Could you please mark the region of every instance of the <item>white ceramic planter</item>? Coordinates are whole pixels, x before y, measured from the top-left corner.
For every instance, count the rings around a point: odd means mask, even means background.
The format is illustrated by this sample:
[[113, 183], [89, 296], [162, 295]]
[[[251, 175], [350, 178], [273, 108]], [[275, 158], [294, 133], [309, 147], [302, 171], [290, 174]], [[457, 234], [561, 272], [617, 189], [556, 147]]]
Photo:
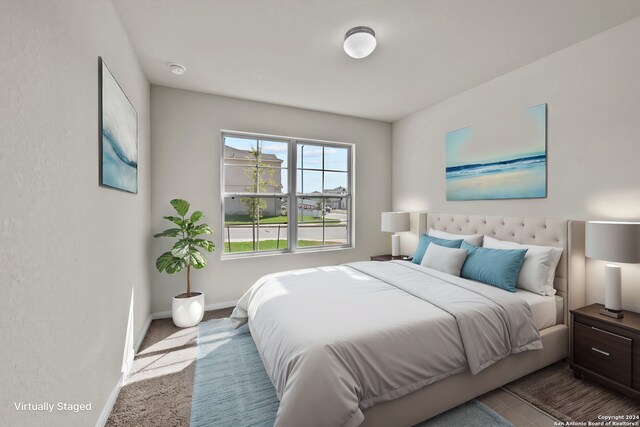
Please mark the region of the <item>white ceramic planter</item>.
[[192, 292], [190, 298], [173, 297], [172, 306], [172, 318], [175, 325], [182, 328], [195, 326], [203, 319], [204, 313], [204, 293]]

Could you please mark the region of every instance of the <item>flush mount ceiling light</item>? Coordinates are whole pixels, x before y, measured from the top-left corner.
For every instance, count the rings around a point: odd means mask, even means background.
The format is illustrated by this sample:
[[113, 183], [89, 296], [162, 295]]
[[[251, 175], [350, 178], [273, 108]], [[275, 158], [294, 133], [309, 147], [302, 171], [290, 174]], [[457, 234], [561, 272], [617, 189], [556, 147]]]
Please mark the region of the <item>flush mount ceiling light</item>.
[[375, 36], [375, 32], [370, 28], [365, 26], [359, 26], [351, 29], [346, 33], [343, 47], [346, 53], [352, 58], [361, 59], [371, 54], [375, 48], [377, 43]]
[[168, 66], [171, 72], [176, 75], [183, 75], [186, 70], [186, 69], [183, 65], [176, 63], [168, 63]]

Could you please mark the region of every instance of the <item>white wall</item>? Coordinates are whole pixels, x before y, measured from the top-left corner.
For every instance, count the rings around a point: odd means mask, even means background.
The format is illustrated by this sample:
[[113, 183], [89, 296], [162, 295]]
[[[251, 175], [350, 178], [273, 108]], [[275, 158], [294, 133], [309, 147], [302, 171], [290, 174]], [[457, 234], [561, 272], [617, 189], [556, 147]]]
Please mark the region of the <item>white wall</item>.
[[[205, 221], [213, 227], [216, 251], [207, 256], [209, 264], [205, 269], [191, 273], [195, 290], [204, 291], [207, 305], [238, 299], [255, 280], [266, 273], [291, 269], [333, 264], [366, 259], [371, 255], [388, 252], [390, 248], [389, 235], [380, 231], [380, 213], [391, 207], [391, 124], [204, 94], [163, 87], [151, 86], [151, 113], [153, 146], [152, 159], [152, 230], [158, 233], [170, 224], [161, 217], [173, 213], [168, 200], [178, 197], [190, 201], [194, 209], [201, 209], [206, 215]], [[220, 192], [220, 159], [221, 129], [356, 143], [356, 188], [355, 249], [310, 253], [221, 260], [222, 247]], [[152, 276], [153, 287], [152, 308], [154, 312], [169, 310], [172, 297], [182, 292], [185, 286], [185, 273], [171, 276], [155, 272]], [[171, 247], [167, 239], [158, 239], [151, 244], [154, 258]]]
[[[393, 124], [393, 209], [401, 210], [580, 219], [617, 219], [640, 220], [640, 71], [640, 17], [447, 100], [422, 110]], [[547, 199], [447, 202], [445, 190], [445, 136], [447, 132], [481, 122], [491, 115], [499, 118], [502, 111], [521, 110], [542, 103], [548, 103], [548, 195]], [[628, 264], [623, 270], [625, 308], [640, 310], [640, 268]], [[603, 300], [601, 280], [603, 266], [601, 262], [588, 262], [588, 303]], [[500, 125], [508, 127], [510, 123], [506, 120]]]
[[[0, 285], [3, 295], [0, 299], [1, 336], [0, 357], [0, 426], [93, 426], [120, 376], [131, 296], [134, 290], [134, 329], [137, 338], [149, 313], [150, 154], [149, 139], [149, 86], [112, 4], [106, 0], [49, 1], [3, 0], [0, 5], [0, 55], [2, 62], [0, 117], [0, 182], [3, 190], [0, 205]], [[134, 195], [98, 187], [98, 55], [102, 56], [137, 110], [139, 122], [139, 195]], [[46, 402], [92, 403], [91, 413], [16, 412], [14, 402]]]

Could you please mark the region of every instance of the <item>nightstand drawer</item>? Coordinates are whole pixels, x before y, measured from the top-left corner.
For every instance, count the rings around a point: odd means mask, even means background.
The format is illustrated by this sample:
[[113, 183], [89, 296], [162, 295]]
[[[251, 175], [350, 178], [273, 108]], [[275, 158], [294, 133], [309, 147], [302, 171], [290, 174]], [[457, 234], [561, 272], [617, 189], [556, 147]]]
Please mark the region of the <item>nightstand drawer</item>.
[[632, 369], [632, 349], [633, 339], [609, 332], [604, 329], [593, 326], [588, 326], [576, 321], [574, 325], [574, 360], [575, 364], [623, 384], [631, 387]]

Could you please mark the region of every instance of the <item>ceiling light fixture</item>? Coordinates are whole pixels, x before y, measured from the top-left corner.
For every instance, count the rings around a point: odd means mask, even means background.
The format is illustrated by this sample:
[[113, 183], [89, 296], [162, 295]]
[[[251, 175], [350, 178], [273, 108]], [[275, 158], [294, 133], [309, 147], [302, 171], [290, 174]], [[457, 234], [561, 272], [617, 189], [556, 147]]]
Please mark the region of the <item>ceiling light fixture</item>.
[[372, 53], [377, 44], [375, 33], [371, 28], [364, 26], [359, 26], [351, 29], [346, 33], [343, 47], [345, 51], [350, 57], [358, 59], [366, 57]]
[[183, 65], [176, 63], [168, 63], [168, 66], [171, 72], [176, 75], [183, 75], [186, 70], [186, 69]]

